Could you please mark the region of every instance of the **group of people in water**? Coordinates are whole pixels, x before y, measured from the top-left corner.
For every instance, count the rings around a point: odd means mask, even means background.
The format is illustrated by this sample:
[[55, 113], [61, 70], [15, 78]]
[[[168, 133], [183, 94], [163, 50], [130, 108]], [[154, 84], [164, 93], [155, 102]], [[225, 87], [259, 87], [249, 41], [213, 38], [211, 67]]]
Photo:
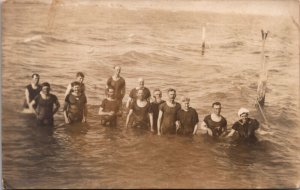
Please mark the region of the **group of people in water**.
[[[167, 94], [168, 100], [162, 100], [162, 91], [159, 89], [153, 89], [153, 98], [151, 102], [151, 93], [149, 89], [144, 86], [144, 78], [138, 78], [138, 86], [130, 91], [126, 106], [128, 113], [126, 119], [126, 129], [130, 127], [146, 129], [159, 135], [168, 134], [174, 134], [191, 136], [196, 134], [199, 128], [202, 132], [214, 137], [231, 136], [236, 133], [240, 139], [256, 139], [255, 132], [259, 127], [259, 122], [255, 119], [249, 118], [249, 110], [245, 108], [241, 108], [238, 112], [239, 120], [234, 123], [230, 132], [227, 132], [227, 120], [221, 114], [222, 107], [220, 102], [216, 102], [212, 103], [212, 113], [204, 117], [203, 121], [200, 123], [197, 111], [190, 106], [190, 97], [182, 97], [180, 103], [176, 102], [176, 89], [168, 89]], [[45, 82], [40, 85], [39, 82], [40, 77], [39, 74], [33, 74], [31, 84], [27, 85], [25, 89], [25, 97], [24, 108], [30, 109], [35, 113], [38, 125], [43, 126], [52, 126], [54, 123], [54, 116], [61, 106], [56, 95], [50, 93], [51, 90], [49, 82]], [[101, 125], [113, 127], [117, 125], [117, 119], [123, 115], [122, 103], [126, 90], [126, 84], [124, 78], [120, 76], [121, 70], [121, 66], [115, 66], [113, 75], [107, 81], [105, 92], [106, 97], [103, 99], [98, 112]], [[68, 85], [65, 95], [63, 108], [65, 123], [70, 124], [87, 121], [87, 98], [85, 94], [84, 75], [81, 71], [76, 74], [76, 80]]]

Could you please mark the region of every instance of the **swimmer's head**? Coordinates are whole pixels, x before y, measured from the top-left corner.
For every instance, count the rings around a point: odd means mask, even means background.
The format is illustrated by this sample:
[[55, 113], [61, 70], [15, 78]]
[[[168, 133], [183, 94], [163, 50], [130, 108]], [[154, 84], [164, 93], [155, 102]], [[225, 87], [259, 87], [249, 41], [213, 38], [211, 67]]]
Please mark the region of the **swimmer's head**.
[[169, 100], [172, 100], [170, 101], [175, 100], [176, 96], [176, 90], [172, 88], [171, 88], [169, 89], [168, 90], [168, 94]]
[[82, 72], [77, 72], [76, 77], [77, 81], [81, 83], [83, 82], [85, 76], [84, 75]]
[[117, 65], [115, 67], [114, 65], [115, 75], [119, 76], [119, 75], [121, 72], [121, 67]]
[[36, 73], [32, 74], [32, 83], [36, 85], [37, 84], [39, 83], [40, 75]]
[[41, 84], [42, 88], [42, 93], [47, 94], [45, 95], [49, 94], [50, 90], [50, 84], [47, 82], [45, 82]]
[[249, 112], [249, 110], [245, 108], [241, 107], [243, 108], [240, 108], [238, 112], [238, 116], [244, 121], [248, 118]]
[[221, 103], [219, 102], [215, 102], [212, 104], [212, 108], [213, 112], [214, 113], [219, 116], [221, 112]]
[[76, 93], [78, 93], [81, 89], [81, 83], [77, 81], [75, 81], [71, 83], [72, 90]]
[[107, 93], [108, 97], [112, 98], [113, 96], [114, 98], [114, 92], [115, 92], [114, 88], [110, 87], [107, 88]]
[[162, 93], [160, 89], [159, 90], [158, 88], [154, 90], [153, 93], [153, 97], [156, 99], [160, 99], [162, 97]]
[[139, 84], [139, 87], [142, 88], [144, 87], [144, 79], [143, 78], [139, 78], [138, 80]]
[[190, 98], [189, 98], [185, 96], [184, 95], [181, 99], [182, 104], [183, 106], [181, 107], [185, 110], [188, 110], [189, 108]]
[[141, 89], [140, 88], [137, 92], [137, 99], [142, 100], [144, 99], [144, 91]]

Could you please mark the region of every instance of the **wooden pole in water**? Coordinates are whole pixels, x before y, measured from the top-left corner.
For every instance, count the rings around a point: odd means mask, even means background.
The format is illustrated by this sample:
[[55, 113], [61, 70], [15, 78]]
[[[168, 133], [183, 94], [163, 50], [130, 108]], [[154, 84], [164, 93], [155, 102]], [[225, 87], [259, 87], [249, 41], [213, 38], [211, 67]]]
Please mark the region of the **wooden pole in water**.
[[206, 23], [203, 27], [202, 25], [202, 52], [201, 50], [202, 54], [203, 55], [205, 51], [205, 44], [206, 30]]
[[265, 98], [267, 79], [268, 71], [267, 66], [268, 60], [268, 56], [265, 56], [265, 44], [268, 33], [268, 32], [269, 31], [265, 32], [262, 30], [261, 29], [262, 39], [262, 46], [261, 67], [259, 77], [257, 92], [258, 97], [257, 98], [257, 102], [261, 108], [262, 107], [263, 107], [265, 102]]

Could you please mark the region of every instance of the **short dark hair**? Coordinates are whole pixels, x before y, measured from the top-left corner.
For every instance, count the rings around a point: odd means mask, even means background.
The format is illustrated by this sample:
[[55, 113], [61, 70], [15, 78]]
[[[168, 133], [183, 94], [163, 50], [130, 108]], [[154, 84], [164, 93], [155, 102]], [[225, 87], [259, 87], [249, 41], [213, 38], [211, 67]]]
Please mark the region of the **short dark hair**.
[[81, 72], [77, 72], [76, 77], [80, 77], [79, 76], [84, 78], [84, 74]]
[[77, 81], [75, 81], [71, 83], [71, 87], [77, 86], [81, 86], [81, 83]]
[[167, 91], [168, 93], [172, 91], [176, 93], [176, 90], [172, 88], [169, 88]]
[[33, 73], [32, 76], [33, 79], [35, 75], [36, 76], [39, 78], [40, 78], [40, 75], [36, 73]]
[[45, 82], [40, 85], [43, 87], [45, 87], [46, 86], [50, 88], [50, 84], [47, 82]]
[[221, 103], [219, 102], [214, 102], [212, 105], [213, 108], [215, 106], [213, 105], [217, 105], [221, 106]]

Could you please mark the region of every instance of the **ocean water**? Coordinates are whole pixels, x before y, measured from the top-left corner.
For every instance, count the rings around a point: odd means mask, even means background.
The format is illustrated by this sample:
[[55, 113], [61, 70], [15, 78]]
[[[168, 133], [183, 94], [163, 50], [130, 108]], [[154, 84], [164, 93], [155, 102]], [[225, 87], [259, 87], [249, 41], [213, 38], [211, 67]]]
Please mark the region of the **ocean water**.
[[[299, 39], [297, 27], [293, 23], [291, 17], [237, 14], [222, 14], [199, 11], [178, 10], [174, 7], [169, 9], [159, 9], [159, 6], [143, 8], [134, 5], [129, 1], [68, 1], [23, 1], [10, 0], [2, 3], [2, 149], [3, 177], [13, 188], [220, 188], [295, 188], [300, 186], [300, 170], [299, 87]], [[173, 136], [156, 136], [147, 131], [131, 130], [124, 132], [125, 114], [120, 119], [116, 128], [105, 128], [101, 126], [97, 114], [101, 102], [104, 97], [104, 89], [107, 78], [113, 74], [113, 65], [119, 65], [123, 68], [121, 75], [125, 78], [127, 94], [137, 85], [137, 79], [142, 76], [145, 80], [145, 86], [151, 89], [160, 88], [163, 92], [163, 99], [166, 99], [166, 90], [171, 87], [177, 89], [177, 97], [188, 95], [191, 99], [191, 106], [197, 110], [201, 121], [210, 111], [211, 103], [219, 100], [222, 104], [222, 115], [227, 118], [229, 127], [238, 119], [237, 112], [241, 106], [251, 109], [250, 115], [260, 120], [265, 135], [258, 135], [259, 142], [251, 145], [237, 145], [229, 139], [222, 139], [215, 141], [200, 134], [192, 138]], [[63, 106], [64, 93], [68, 84], [73, 81], [78, 70], [85, 73], [86, 92], [88, 100], [88, 121], [87, 125], [68, 127], [63, 125], [64, 120], [62, 109], [55, 115], [55, 125], [53, 129], [35, 127], [34, 117], [21, 113], [25, 86], [30, 83], [31, 74], [37, 71], [41, 76], [41, 82], [47, 81]], [[265, 52], [269, 57], [266, 102], [264, 110], [267, 122], [254, 106], [261, 59], [261, 29], [270, 31], [266, 43]], [[202, 33], [202, 26], [206, 26], [206, 46], [205, 54], [201, 54]]]

